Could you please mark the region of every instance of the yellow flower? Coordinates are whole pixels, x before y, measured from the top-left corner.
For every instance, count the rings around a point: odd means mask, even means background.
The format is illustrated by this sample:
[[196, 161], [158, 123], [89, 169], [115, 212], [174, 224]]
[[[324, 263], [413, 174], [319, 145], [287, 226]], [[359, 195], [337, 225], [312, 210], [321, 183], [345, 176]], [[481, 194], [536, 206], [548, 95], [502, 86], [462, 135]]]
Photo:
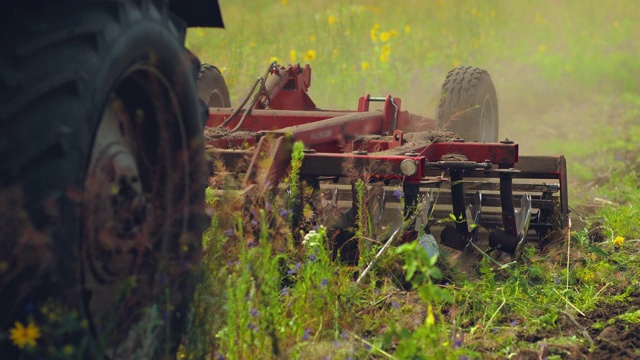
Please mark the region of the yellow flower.
[[311, 42], [315, 42], [316, 41], [316, 37], [313, 33], [309, 38]]
[[542, 44], [543, 45], [540, 45], [538, 49], [539, 51], [539, 52], [543, 53], [546, 52], [546, 45]]
[[453, 62], [453, 66], [456, 67], [460, 66], [461, 65], [461, 61], [459, 60], [457, 60]]
[[295, 63], [297, 59], [296, 55], [296, 51], [294, 50], [290, 50], [290, 58], [292, 63]]
[[34, 324], [30, 322], [26, 328], [21, 322], [16, 322], [14, 326], [10, 331], [10, 338], [15, 346], [21, 349], [28, 345], [31, 347], [36, 347], [36, 340], [41, 336], [39, 328]]
[[361, 69], [364, 71], [368, 70], [370, 68], [370, 64], [366, 61], [363, 61], [361, 64]]
[[383, 43], [384, 42], [388, 41], [391, 36], [391, 34], [390, 33], [385, 31], [380, 34], [380, 39]]
[[336, 19], [335, 16], [331, 15], [330, 15], [327, 20], [328, 24], [331, 25], [335, 24], [336, 23]]
[[410, 33], [411, 31], [411, 27], [410, 25], [406, 25], [404, 28], [404, 32], [406, 33]]
[[619, 236], [618, 236], [613, 240], [613, 244], [617, 246], [622, 246], [622, 243], [623, 245], [625, 239], [623, 237]]
[[332, 54], [332, 58], [335, 59], [337, 58], [339, 53], [337, 49], [334, 49]]
[[379, 24], [377, 23], [376, 22], [370, 30], [370, 35], [373, 42], [375, 42], [378, 40], [377, 35], [377, 31], [379, 28]]
[[311, 61], [315, 59], [316, 57], [316, 52], [313, 50], [309, 50], [304, 54], [303, 59], [305, 61]]
[[392, 37], [396, 37], [398, 35], [398, 31], [394, 29], [393, 28], [390, 32], [390, 36]]
[[390, 48], [388, 44], [386, 44], [381, 48], [380, 61], [385, 62], [387, 62], [389, 59], [390, 52]]
[[279, 63], [280, 62], [278, 58], [274, 56], [270, 58], [269, 63], [271, 63], [275, 61]]
[[288, 4], [288, 0], [281, 0], [281, 4], [284, 6], [286, 6]]

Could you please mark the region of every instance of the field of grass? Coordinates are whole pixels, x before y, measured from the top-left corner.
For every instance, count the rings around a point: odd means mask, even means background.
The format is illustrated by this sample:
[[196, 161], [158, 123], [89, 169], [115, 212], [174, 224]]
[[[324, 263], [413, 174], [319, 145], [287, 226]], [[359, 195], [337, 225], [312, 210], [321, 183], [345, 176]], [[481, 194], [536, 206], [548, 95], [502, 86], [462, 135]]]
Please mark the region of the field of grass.
[[[636, 282], [640, 277], [638, 190], [640, 87], [639, 4], [633, 1], [606, 3], [595, 1], [464, 1], [340, 2], [283, 0], [279, 1], [221, 1], [226, 29], [190, 29], [187, 46], [203, 61], [220, 67], [236, 105], [270, 61], [310, 63], [314, 72], [310, 94], [320, 108], [356, 108], [359, 95], [393, 95], [403, 99], [403, 108], [425, 115], [433, 115], [446, 71], [458, 65], [472, 65], [487, 69], [496, 85], [500, 104], [501, 136], [519, 142], [521, 154], [563, 154], [567, 157], [574, 225], [545, 253], [529, 247], [520, 262], [504, 264], [484, 255], [472, 274], [462, 273], [445, 257], [431, 258], [413, 244], [388, 250], [359, 284], [356, 280], [380, 246], [369, 241], [374, 235], [364, 230], [356, 235], [363, 251], [359, 264], [349, 266], [331, 261], [328, 229], [306, 227], [304, 235], [290, 232], [292, 197], [264, 191], [255, 195], [247, 209], [245, 199], [209, 194], [208, 205], [214, 216], [204, 238], [203, 277], [194, 308], [193, 324], [181, 353], [186, 358], [242, 359], [493, 358], [568, 358], [624, 356], [639, 357], [640, 291]], [[290, 184], [298, 185], [296, 161], [292, 163]], [[313, 218], [312, 209], [301, 207], [305, 218]]]

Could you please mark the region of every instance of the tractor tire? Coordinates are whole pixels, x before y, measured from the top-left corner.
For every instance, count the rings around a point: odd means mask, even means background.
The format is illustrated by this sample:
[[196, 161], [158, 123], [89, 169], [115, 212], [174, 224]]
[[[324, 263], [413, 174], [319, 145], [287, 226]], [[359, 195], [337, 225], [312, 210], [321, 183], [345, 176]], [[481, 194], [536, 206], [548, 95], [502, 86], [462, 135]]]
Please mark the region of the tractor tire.
[[[8, 6], [0, 16], [0, 209], [0, 217], [17, 220], [0, 230], [0, 328], [3, 333], [16, 322], [32, 322], [41, 327], [48, 319], [36, 309], [57, 307], [84, 318], [80, 338], [74, 346], [76, 358], [175, 358], [197, 281], [202, 232], [206, 224], [204, 209], [205, 169], [202, 126], [206, 112], [197, 95], [195, 81], [200, 63], [184, 48], [185, 24], [170, 12], [165, 1], [142, 1], [52, 2]], [[0, 340], [0, 351], [19, 351], [6, 337]], [[51, 339], [43, 332], [41, 342], [51, 345], [65, 339]]]
[[437, 130], [453, 132], [465, 141], [498, 142], [499, 121], [497, 97], [495, 87], [488, 72], [478, 68], [466, 66], [452, 69], [447, 75], [442, 87], [442, 93], [437, 112]]
[[231, 103], [228, 89], [223, 76], [218, 68], [212, 65], [206, 64], [201, 65], [196, 85], [199, 96], [208, 107], [221, 107], [226, 108], [231, 107]]

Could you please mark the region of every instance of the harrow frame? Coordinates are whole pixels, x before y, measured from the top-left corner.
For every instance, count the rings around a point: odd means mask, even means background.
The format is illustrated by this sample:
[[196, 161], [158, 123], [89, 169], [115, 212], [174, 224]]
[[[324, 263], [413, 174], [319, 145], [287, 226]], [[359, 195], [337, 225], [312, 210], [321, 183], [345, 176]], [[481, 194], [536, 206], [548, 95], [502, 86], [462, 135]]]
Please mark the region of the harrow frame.
[[[403, 188], [405, 217], [410, 216], [428, 191], [448, 187], [451, 195], [443, 195], [438, 202], [452, 203], [452, 214], [458, 221], [442, 230], [440, 243], [462, 251], [478, 237], [478, 226], [492, 230], [489, 237], [490, 247], [519, 256], [526, 240], [533, 239], [544, 245], [550, 231], [569, 227], [569, 216], [566, 162], [564, 156], [520, 156], [517, 143], [507, 140], [495, 143], [469, 142], [437, 129], [435, 120], [401, 110], [402, 100], [393, 96], [373, 97], [367, 94], [359, 99], [357, 110], [319, 110], [307, 94], [311, 81], [311, 67], [296, 65], [281, 66], [272, 62], [267, 74], [256, 83], [260, 88], [249, 107], [243, 108], [248, 99], [238, 108], [211, 108], [206, 127], [217, 130], [208, 136], [206, 143], [209, 153], [222, 159], [228, 169], [244, 174], [242, 188], [246, 191], [255, 185], [258, 165], [265, 166], [271, 185], [276, 187], [284, 176], [290, 163], [293, 144], [301, 140], [306, 148], [299, 176], [316, 181], [350, 177], [343, 164], [348, 162], [351, 168], [366, 170], [370, 182], [401, 183]], [[370, 110], [370, 102], [382, 102], [382, 110]], [[433, 216], [447, 216], [441, 211]], [[426, 204], [431, 211], [435, 204]]]

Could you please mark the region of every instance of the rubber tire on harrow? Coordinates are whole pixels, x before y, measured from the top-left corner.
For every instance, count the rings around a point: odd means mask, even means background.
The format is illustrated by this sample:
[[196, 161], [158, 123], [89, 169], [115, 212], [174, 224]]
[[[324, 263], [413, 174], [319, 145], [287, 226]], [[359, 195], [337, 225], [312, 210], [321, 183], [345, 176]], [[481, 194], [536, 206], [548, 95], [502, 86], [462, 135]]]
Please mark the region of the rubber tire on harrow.
[[[206, 112], [196, 93], [195, 81], [200, 64], [184, 48], [185, 25], [170, 13], [164, 2], [142, 1], [38, 2], [38, 10], [32, 5], [14, 5], [3, 9], [0, 21], [0, 196], [19, 191], [10, 205], [23, 204], [12, 211], [25, 215], [31, 228], [13, 234], [0, 230], [0, 260], [5, 268], [0, 275], [0, 326], [3, 333], [18, 320], [25, 324], [39, 314], [39, 304], [48, 299], [83, 314], [91, 331], [90, 346], [75, 351], [78, 358], [174, 358], [184, 330], [197, 279], [202, 233], [207, 220], [204, 214], [205, 171], [202, 126]], [[18, 351], [8, 339], [1, 339], [0, 351]], [[9, 196], [1, 200], [5, 217]]]
[[231, 104], [229, 92], [223, 76], [218, 68], [209, 64], [202, 64], [197, 78], [196, 85], [200, 99], [202, 99], [208, 107], [231, 107]]
[[453, 68], [447, 75], [442, 87], [442, 93], [437, 112], [437, 126], [439, 130], [453, 132], [466, 141], [498, 142], [499, 121], [497, 97], [495, 88], [488, 71], [469, 66]]

